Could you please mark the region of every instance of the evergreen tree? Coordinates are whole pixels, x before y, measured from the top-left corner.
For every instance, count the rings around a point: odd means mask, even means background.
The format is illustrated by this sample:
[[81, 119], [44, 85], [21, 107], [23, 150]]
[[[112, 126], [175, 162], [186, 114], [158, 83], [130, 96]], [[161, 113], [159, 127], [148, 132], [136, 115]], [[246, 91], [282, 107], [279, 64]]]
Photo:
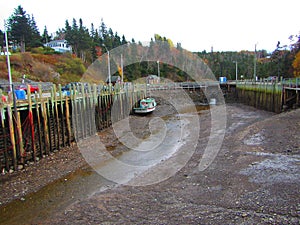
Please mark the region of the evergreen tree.
[[78, 43], [79, 57], [84, 61], [86, 61], [86, 56], [90, 54], [89, 52], [92, 45], [92, 39], [87, 28], [83, 26], [83, 23], [81, 18], [79, 21], [78, 38]]
[[107, 33], [107, 27], [104, 22], [102, 17], [101, 22], [101, 24], [99, 30], [99, 34], [101, 39], [104, 40], [106, 39]]
[[11, 15], [8, 21], [9, 28], [10, 38], [16, 46], [20, 46], [21, 52], [25, 52], [26, 48], [24, 47], [28, 47], [28, 48], [41, 46], [40, 38], [41, 40], [40, 34], [38, 29], [33, 15], [30, 17], [23, 8], [19, 5], [14, 11], [13, 15]]
[[124, 35], [122, 35], [121, 45], [127, 44], [128, 42], [127, 43], [126, 39]]
[[11, 40], [13, 41], [15, 45], [19, 45], [21, 49], [21, 52], [25, 52], [26, 41], [28, 43], [31, 37], [31, 30], [30, 19], [29, 17], [20, 5], [15, 9], [13, 15], [9, 18], [8, 22], [9, 26], [9, 31], [11, 36]]
[[3, 31], [1, 29], [0, 32], [0, 39], [1, 37], [0, 42], [0, 51], [3, 51], [3, 49], [5, 45], [5, 35]]
[[37, 47], [42, 46], [41, 37], [33, 15], [32, 15], [29, 21], [31, 29], [31, 37], [29, 41], [29, 43], [28, 41], [30, 47]]
[[51, 41], [51, 36], [49, 36], [48, 31], [46, 26], [45, 25], [42, 37], [41, 42], [45, 44], [46, 43]]
[[99, 44], [98, 45], [99, 37], [97, 29], [94, 28], [94, 24], [92, 22], [91, 27], [90, 35], [91, 37], [91, 53], [92, 61], [94, 61], [98, 56], [97, 47]]

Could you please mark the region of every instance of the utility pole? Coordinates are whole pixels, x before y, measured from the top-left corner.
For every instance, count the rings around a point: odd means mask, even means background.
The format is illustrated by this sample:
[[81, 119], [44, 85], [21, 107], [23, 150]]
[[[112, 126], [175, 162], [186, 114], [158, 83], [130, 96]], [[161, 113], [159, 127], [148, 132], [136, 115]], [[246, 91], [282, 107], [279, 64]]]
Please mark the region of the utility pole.
[[122, 75], [121, 80], [121, 84], [123, 84], [124, 78], [123, 80], [124, 75], [123, 66], [123, 56], [121, 53], [121, 77]]
[[8, 71], [8, 75], [9, 81], [10, 91], [13, 91], [12, 77], [11, 74], [10, 57], [9, 54], [8, 39], [7, 31], [6, 22], [4, 19], [4, 27], [5, 37], [6, 51], [7, 65]]
[[255, 45], [254, 61], [254, 76], [253, 74], [254, 78], [254, 81], [256, 81], [256, 65], [257, 57], [256, 50], [257, 42]]
[[108, 54], [108, 76], [109, 86], [111, 86], [111, 79], [110, 64], [110, 53], [105, 44], [102, 45], [105, 47], [105, 48]]
[[157, 62], [158, 68], [157, 66], [158, 71], [158, 75], [159, 81], [160, 83], [160, 72], [159, 63], [159, 59]]
[[235, 72], [236, 78], [236, 82], [237, 84], [238, 76], [238, 62], [237, 61], [233, 61], [234, 64], [235, 62]]

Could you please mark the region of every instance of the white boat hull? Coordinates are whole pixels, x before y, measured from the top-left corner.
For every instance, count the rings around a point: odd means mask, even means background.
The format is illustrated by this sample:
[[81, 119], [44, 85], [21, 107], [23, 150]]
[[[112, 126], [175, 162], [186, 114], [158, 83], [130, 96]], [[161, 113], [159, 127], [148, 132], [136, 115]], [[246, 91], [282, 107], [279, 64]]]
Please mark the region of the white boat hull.
[[155, 110], [155, 107], [151, 107], [153, 108], [134, 108], [134, 113], [139, 114], [144, 114], [152, 112]]

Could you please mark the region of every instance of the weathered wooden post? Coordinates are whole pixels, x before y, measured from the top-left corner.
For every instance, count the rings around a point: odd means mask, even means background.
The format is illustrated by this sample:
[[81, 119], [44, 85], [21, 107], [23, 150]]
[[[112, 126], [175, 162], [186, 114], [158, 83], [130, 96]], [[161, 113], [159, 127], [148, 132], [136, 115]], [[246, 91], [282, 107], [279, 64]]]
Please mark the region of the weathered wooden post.
[[2, 91], [0, 88], [0, 112], [1, 124], [3, 132], [3, 136], [4, 146], [3, 145], [4, 153], [5, 167], [8, 172], [9, 170], [9, 160], [7, 152], [7, 135], [5, 123], [5, 109], [3, 100], [2, 95]]
[[84, 115], [87, 111], [86, 102], [85, 89], [84, 84], [81, 84], [81, 96], [82, 96], [81, 100], [82, 104], [80, 104], [80, 106], [82, 105], [80, 112], [81, 124], [82, 134], [82, 138], [86, 138], [87, 130], [86, 131], [87, 127], [87, 122], [86, 122], [87, 120], [85, 115]]
[[17, 157], [16, 150], [15, 135], [14, 128], [13, 117], [11, 109], [11, 105], [9, 103], [7, 106], [8, 117], [9, 127], [10, 139], [12, 147], [13, 164], [13, 167], [16, 171], [17, 167]]
[[65, 121], [64, 106], [63, 95], [61, 85], [60, 83], [58, 86], [59, 99], [60, 111], [60, 119], [61, 123], [60, 121], [61, 133], [61, 143], [64, 148], [66, 143], [65, 138]]
[[55, 115], [52, 116], [55, 116], [55, 124], [54, 122], [55, 126], [55, 131], [57, 139], [55, 142], [56, 148], [58, 150], [60, 150], [60, 135], [61, 137], [60, 130], [59, 115], [58, 106], [57, 91], [55, 83], [53, 86], [53, 91], [54, 107]]
[[32, 109], [32, 102], [30, 89], [30, 85], [27, 85], [28, 102], [29, 113], [28, 114], [30, 123], [31, 131], [31, 143], [32, 147], [33, 157], [34, 162], [36, 162], [36, 151], [35, 140], [34, 123]]
[[[71, 122], [69, 106], [69, 98], [68, 96], [65, 96], [65, 100], [66, 114], [66, 123], [67, 127], [68, 139], [68, 145], [71, 145], [72, 132], [71, 131]], [[73, 100], [71, 99], [70, 99], [71, 102]], [[71, 96], [71, 91], [70, 94]]]
[[41, 107], [43, 122], [44, 133], [42, 134], [44, 134], [45, 146], [45, 152], [47, 156], [49, 154], [50, 144], [49, 129], [48, 124], [47, 109], [46, 104], [44, 99], [42, 97], [41, 102]]
[[39, 141], [40, 154], [43, 159], [44, 155], [44, 149], [42, 137], [41, 120], [40, 112], [42, 95], [42, 88], [40, 84], [38, 86], [38, 95], [37, 92], [35, 98], [39, 100], [36, 101], [35, 107], [36, 105], [37, 122], [38, 125], [37, 128], [38, 135]]
[[24, 164], [24, 158], [25, 154], [23, 144], [22, 128], [21, 123], [20, 116], [20, 112], [17, 112], [17, 117], [16, 119], [17, 125], [18, 141], [17, 141], [19, 144], [19, 148], [21, 159], [21, 164]]

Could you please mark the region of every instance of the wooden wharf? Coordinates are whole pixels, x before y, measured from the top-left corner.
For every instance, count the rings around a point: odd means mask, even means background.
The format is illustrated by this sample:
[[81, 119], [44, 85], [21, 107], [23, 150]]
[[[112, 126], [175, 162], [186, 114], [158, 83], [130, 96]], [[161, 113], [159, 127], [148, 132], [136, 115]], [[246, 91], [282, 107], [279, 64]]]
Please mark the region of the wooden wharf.
[[[223, 90], [224, 94], [227, 92], [234, 92], [238, 100], [255, 107], [280, 113], [285, 107], [300, 106], [300, 77], [292, 81], [288, 80], [282, 80], [276, 83], [245, 81], [230, 81], [221, 84], [216, 81], [170, 83], [160, 84], [132, 84], [128, 86], [124, 86], [116, 85], [112, 87], [97, 85], [83, 84], [71, 87], [68, 91], [61, 91], [61, 85], [53, 85], [50, 92], [43, 93], [39, 87], [39, 92], [34, 94], [27, 93], [27, 99], [14, 101], [12, 94], [10, 92], [7, 99], [4, 98], [0, 89], [0, 169], [4, 172], [17, 170], [24, 167], [27, 162], [35, 162], [62, 148], [87, 137], [95, 134], [99, 131], [110, 126], [113, 121], [117, 121], [127, 117], [138, 100], [144, 98], [147, 94], [157, 91], [167, 91], [179, 89], [187, 90], [189, 92], [202, 89], [205, 94], [207, 90]], [[112, 112], [113, 105], [118, 108]]]
[[[1, 122], [0, 131], [0, 167], [3, 173], [20, 169], [26, 164], [30, 162], [35, 162], [64, 147], [69, 146], [74, 142], [95, 134], [99, 131], [111, 125], [112, 117], [116, 121], [124, 118], [128, 116], [132, 107], [137, 101], [145, 96], [145, 85], [132, 85], [132, 87], [115, 86], [111, 87], [100, 85], [81, 84], [72, 87], [67, 91], [61, 91], [61, 85], [53, 85], [51, 92], [43, 93], [39, 87], [39, 92], [34, 94], [28, 93], [26, 99], [22, 100], [14, 100], [11, 92], [6, 99], [0, 90], [0, 118]], [[118, 108], [112, 114], [112, 105]]]

